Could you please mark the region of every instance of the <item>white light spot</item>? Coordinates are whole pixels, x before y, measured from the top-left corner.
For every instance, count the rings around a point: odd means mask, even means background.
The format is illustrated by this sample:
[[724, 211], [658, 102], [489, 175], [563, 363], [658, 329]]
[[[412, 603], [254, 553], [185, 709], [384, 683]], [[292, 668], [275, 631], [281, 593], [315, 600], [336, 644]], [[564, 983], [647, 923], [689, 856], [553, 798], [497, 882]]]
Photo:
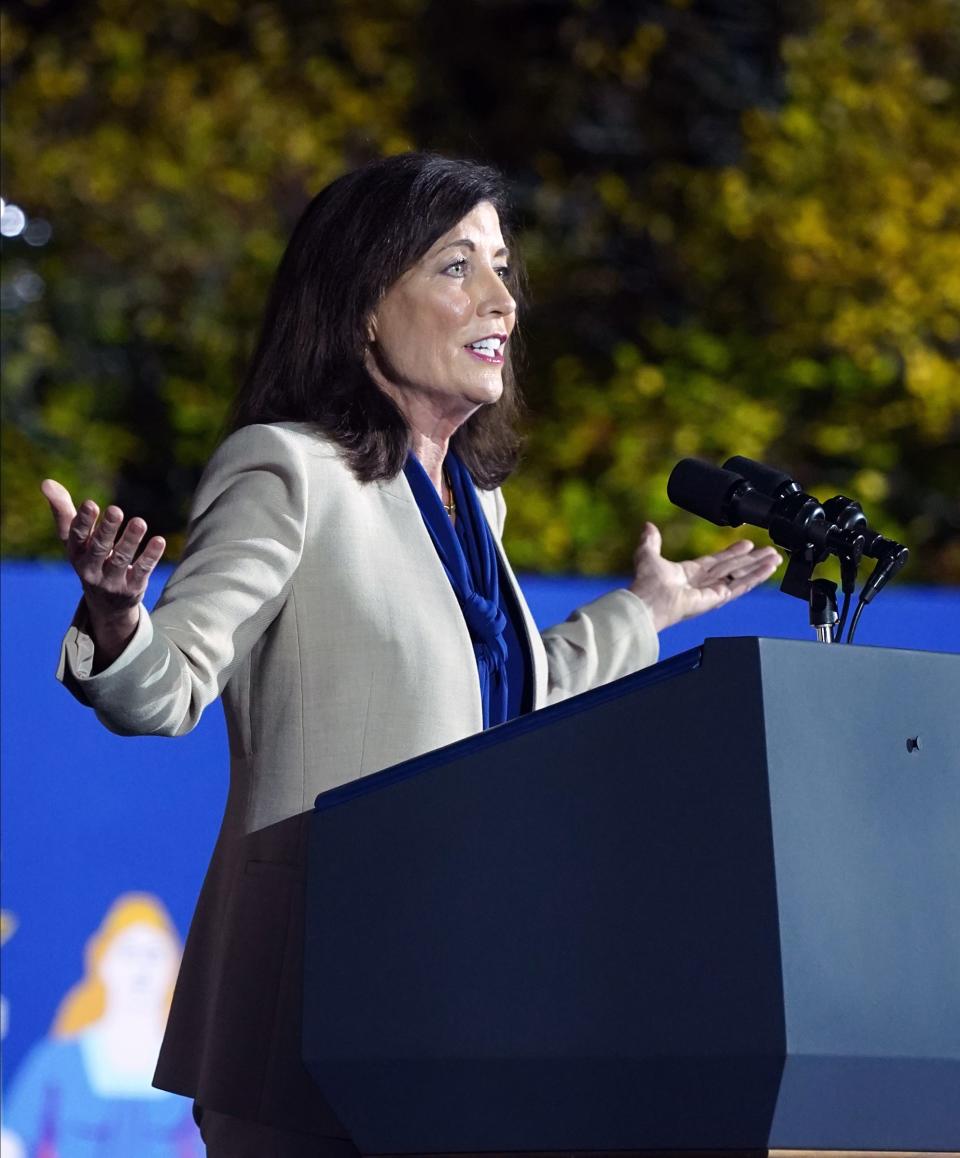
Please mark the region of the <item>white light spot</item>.
[[26, 224], [26, 217], [22, 210], [14, 204], [6, 204], [0, 216], [0, 233], [5, 237], [16, 237], [22, 232]]

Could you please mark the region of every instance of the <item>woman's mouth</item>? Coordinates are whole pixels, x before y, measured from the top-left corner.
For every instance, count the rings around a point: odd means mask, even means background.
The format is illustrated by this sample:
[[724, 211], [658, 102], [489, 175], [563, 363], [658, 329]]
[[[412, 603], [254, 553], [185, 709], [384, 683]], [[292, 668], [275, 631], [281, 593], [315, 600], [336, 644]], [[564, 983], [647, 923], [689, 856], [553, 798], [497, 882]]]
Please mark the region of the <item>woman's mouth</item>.
[[504, 361], [503, 349], [506, 341], [505, 335], [491, 335], [469, 344], [464, 347], [470, 354], [479, 360], [491, 365], [502, 365]]

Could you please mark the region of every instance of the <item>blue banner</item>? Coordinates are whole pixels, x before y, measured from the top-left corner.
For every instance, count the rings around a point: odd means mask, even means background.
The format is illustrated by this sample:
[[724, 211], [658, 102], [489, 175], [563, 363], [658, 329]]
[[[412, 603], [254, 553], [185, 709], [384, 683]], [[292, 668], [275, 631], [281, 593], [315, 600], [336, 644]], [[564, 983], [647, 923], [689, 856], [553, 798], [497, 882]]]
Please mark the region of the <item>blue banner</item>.
[[[4, 1085], [5, 1152], [25, 1154], [86, 1154], [61, 1134], [63, 1109], [113, 1143], [96, 1153], [184, 1158], [201, 1153], [186, 1101], [150, 1090], [149, 1076], [169, 998], [170, 984], [226, 799], [228, 764], [223, 712], [210, 709], [193, 732], [182, 738], [121, 738], [108, 732], [58, 685], [54, 677], [60, 642], [79, 597], [79, 583], [66, 565], [7, 562], [2, 567], [2, 738]], [[960, 652], [960, 592], [891, 586], [864, 613], [857, 644]], [[804, 604], [768, 587], [703, 618], [672, 627], [662, 637], [663, 658], [697, 645], [705, 636], [760, 635], [812, 639]], [[525, 576], [520, 580], [537, 621], [544, 628], [622, 580]], [[155, 599], [169, 568], [150, 585]]]

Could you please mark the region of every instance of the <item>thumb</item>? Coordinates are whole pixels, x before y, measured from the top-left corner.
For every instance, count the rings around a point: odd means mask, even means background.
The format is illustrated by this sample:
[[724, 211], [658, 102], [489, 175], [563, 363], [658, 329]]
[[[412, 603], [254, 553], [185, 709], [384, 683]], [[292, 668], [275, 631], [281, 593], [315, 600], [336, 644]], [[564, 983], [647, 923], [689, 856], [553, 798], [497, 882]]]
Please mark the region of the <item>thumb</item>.
[[49, 504], [57, 526], [58, 535], [62, 542], [67, 541], [71, 524], [76, 515], [76, 511], [70, 494], [64, 486], [55, 480], [46, 478], [41, 484], [40, 489]]
[[658, 528], [654, 523], [647, 521], [644, 525], [638, 545], [638, 551], [642, 551], [654, 555], [660, 555], [662, 547], [662, 535]]

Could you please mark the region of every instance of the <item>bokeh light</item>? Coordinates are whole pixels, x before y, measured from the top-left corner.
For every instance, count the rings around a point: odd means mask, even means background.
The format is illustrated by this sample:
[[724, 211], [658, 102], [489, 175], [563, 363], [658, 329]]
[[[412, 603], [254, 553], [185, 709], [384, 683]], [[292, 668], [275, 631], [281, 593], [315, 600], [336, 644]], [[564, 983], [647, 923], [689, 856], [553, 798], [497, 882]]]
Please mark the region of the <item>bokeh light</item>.
[[26, 216], [19, 206], [11, 203], [4, 205], [0, 218], [0, 235], [9, 238], [18, 237], [23, 231], [27, 222]]
[[30, 246], [40, 247], [48, 243], [52, 236], [52, 227], [49, 222], [41, 218], [34, 218], [29, 221], [23, 232], [23, 238]]
[[14, 290], [22, 302], [29, 303], [39, 300], [44, 295], [45, 285], [43, 278], [32, 270], [23, 270], [15, 275], [13, 279]]

